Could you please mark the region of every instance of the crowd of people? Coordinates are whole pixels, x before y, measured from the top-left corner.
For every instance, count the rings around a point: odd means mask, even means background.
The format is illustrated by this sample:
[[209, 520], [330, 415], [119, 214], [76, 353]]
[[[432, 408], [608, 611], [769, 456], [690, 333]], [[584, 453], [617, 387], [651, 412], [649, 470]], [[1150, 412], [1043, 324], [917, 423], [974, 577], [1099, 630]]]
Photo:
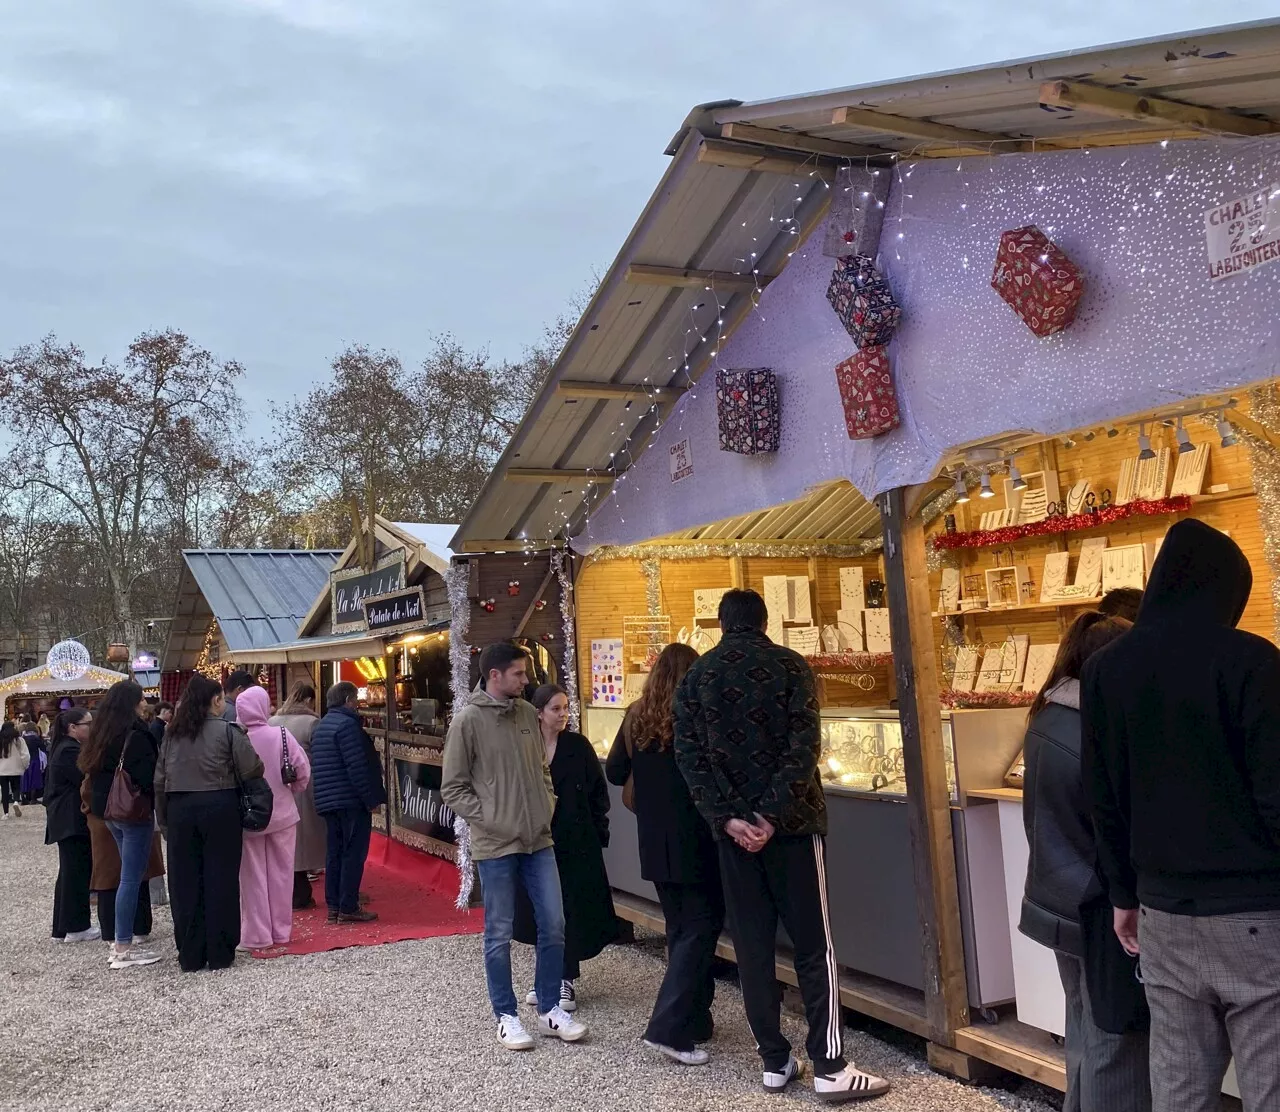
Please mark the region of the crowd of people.
[[[154, 965], [162, 959], [151, 943], [152, 909], [148, 881], [167, 874], [179, 966], [185, 971], [227, 968], [240, 953], [288, 944], [295, 910], [313, 907], [312, 878], [324, 870], [329, 922], [370, 922], [378, 914], [358, 906], [372, 813], [386, 800], [374, 744], [355, 714], [356, 686], [341, 682], [329, 691], [326, 715], [317, 717], [315, 687], [300, 681], [274, 716], [268, 692], [246, 671], [236, 671], [223, 683], [193, 675], [177, 705], [147, 706], [140, 686], [128, 679], [112, 686], [93, 708], [71, 706], [51, 723], [43, 796], [47, 843], [57, 845], [60, 866], [55, 886], [52, 938], [67, 943], [107, 941], [112, 970]], [[0, 761], [27, 764], [31, 756], [13, 722], [0, 729]], [[91, 925], [91, 904], [96, 896], [98, 925]]]

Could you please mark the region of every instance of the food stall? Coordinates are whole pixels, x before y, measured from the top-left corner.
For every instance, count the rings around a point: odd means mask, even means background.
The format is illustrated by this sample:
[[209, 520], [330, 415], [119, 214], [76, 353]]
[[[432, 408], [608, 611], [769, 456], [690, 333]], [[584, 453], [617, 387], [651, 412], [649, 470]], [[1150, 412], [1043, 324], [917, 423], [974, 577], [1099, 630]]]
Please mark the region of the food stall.
[[[841, 567], [858, 565], [884, 583], [883, 608], [864, 597], [863, 653], [871, 610], [886, 610], [893, 668], [867, 693], [811, 653], [824, 684], [824, 763], [832, 815], [892, 807], [884, 784], [860, 785], [862, 746], [842, 757], [838, 738], [901, 739], [900, 833], [839, 827], [849, 856], [831, 860], [832, 892], [893, 903], [892, 891], [908, 892], [916, 913], [895, 963], [864, 929], [840, 950], [845, 1003], [926, 1035], [933, 1064], [969, 1077], [983, 1061], [1062, 1087], [1065, 1067], [1051, 1029], [1025, 1022], [1015, 974], [1003, 1007], [981, 984], [1002, 959], [1017, 972], [1008, 918], [1018, 869], [1006, 870], [1000, 804], [979, 793], [1000, 788], [1016, 758], [1031, 685], [1066, 624], [1104, 588], [1143, 576], [1167, 523], [1190, 511], [1233, 532], [1260, 572], [1277, 548], [1260, 448], [1276, 438], [1270, 394], [1253, 392], [1280, 367], [1274, 321], [1280, 275], [1277, 124], [1279, 25], [1272, 23], [760, 104], [723, 103], [694, 110], [671, 145], [671, 165], [453, 544], [470, 552], [573, 548], [576, 672], [591, 740], [607, 741], [621, 707], [596, 707], [597, 681], [612, 675], [625, 704], [661, 637], [708, 638], [694, 592], [803, 577], [817, 621], [781, 621], [775, 631], [809, 649], [830, 624], [840, 652]], [[833, 279], [852, 247], [874, 259], [902, 314], [897, 334], [868, 355]], [[875, 511], [853, 529], [847, 512], [811, 501], [845, 480]], [[1259, 576], [1246, 626], [1274, 635], [1268, 574]], [[610, 868], [623, 914], [639, 914], [623, 865], [611, 849]], [[975, 889], [971, 843], [980, 829], [992, 864]], [[972, 750], [956, 724], [986, 714]]]

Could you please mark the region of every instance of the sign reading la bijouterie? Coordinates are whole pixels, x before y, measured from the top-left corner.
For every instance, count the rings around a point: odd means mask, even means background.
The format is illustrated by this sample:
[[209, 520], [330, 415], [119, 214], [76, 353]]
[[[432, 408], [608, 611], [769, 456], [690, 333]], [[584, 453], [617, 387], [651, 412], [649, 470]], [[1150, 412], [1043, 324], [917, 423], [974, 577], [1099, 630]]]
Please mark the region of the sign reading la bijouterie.
[[1280, 182], [1249, 195], [1225, 202], [1206, 212], [1204, 217], [1210, 279], [1217, 280], [1233, 276], [1280, 259]]
[[405, 553], [401, 550], [381, 559], [373, 571], [366, 571], [360, 567], [343, 569], [331, 573], [331, 597], [332, 633], [337, 634], [366, 630], [363, 600], [370, 597], [384, 595], [404, 589], [405, 579]]
[[379, 596], [371, 596], [361, 600], [369, 633], [389, 633], [423, 626], [425, 622], [425, 601], [423, 588], [419, 586]]

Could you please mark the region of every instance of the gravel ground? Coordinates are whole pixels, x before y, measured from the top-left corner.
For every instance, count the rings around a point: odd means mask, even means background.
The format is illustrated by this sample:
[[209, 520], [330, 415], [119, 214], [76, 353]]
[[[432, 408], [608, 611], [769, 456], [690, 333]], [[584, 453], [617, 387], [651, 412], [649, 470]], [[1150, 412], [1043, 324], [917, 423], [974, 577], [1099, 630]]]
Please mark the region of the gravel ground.
[[[776, 1112], [818, 1104], [804, 1083], [779, 1098], [760, 1091], [760, 1067], [733, 984], [718, 987], [712, 1064], [704, 1069], [683, 1068], [652, 1055], [638, 1041], [662, 973], [661, 945], [655, 937], [610, 949], [588, 964], [580, 989], [580, 1016], [593, 1028], [589, 1042], [570, 1046], [543, 1040], [533, 1053], [513, 1054], [497, 1046], [485, 996], [479, 937], [446, 938], [263, 961], [242, 959], [229, 971], [184, 976], [174, 961], [168, 908], [156, 909], [156, 930], [167, 960], [154, 967], [111, 972], [101, 943], [55, 946], [48, 937], [57, 852], [43, 845], [43, 811], [33, 806], [21, 820], [0, 821], [0, 972], [6, 973], [0, 1004], [0, 1109], [131, 1112], [176, 1109], [226, 1112], [405, 1108], [539, 1110], [558, 1106], [584, 1112], [668, 1109], [692, 1112]], [[848, 1031], [847, 1047], [860, 1066], [892, 1079], [894, 1090], [873, 1105], [879, 1111], [1052, 1112], [1027, 1086], [1015, 1093], [968, 1087], [931, 1073], [917, 1056], [861, 1031]], [[516, 946], [517, 987], [532, 982], [530, 950]], [[788, 1015], [785, 1029], [798, 1046], [803, 1040], [801, 1024]]]

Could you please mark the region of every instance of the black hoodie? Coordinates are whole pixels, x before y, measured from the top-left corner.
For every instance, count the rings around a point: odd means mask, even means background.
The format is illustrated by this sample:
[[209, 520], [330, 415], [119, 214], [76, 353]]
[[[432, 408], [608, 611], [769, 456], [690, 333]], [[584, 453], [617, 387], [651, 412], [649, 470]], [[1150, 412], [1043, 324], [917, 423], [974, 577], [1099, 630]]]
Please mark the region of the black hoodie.
[[1141, 904], [1177, 914], [1216, 915], [1280, 909], [1280, 652], [1269, 640], [1235, 629], [1249, 596], [1253, 578], [1247, 559], [1230, 537], [1190, 518], [1171, 526], [1154, 565], [1134, 629], [1090, 658], [1082, 674], [1083, 771], [1097, 834], [1100, 860], [1113, 906], [1131, 909]]

